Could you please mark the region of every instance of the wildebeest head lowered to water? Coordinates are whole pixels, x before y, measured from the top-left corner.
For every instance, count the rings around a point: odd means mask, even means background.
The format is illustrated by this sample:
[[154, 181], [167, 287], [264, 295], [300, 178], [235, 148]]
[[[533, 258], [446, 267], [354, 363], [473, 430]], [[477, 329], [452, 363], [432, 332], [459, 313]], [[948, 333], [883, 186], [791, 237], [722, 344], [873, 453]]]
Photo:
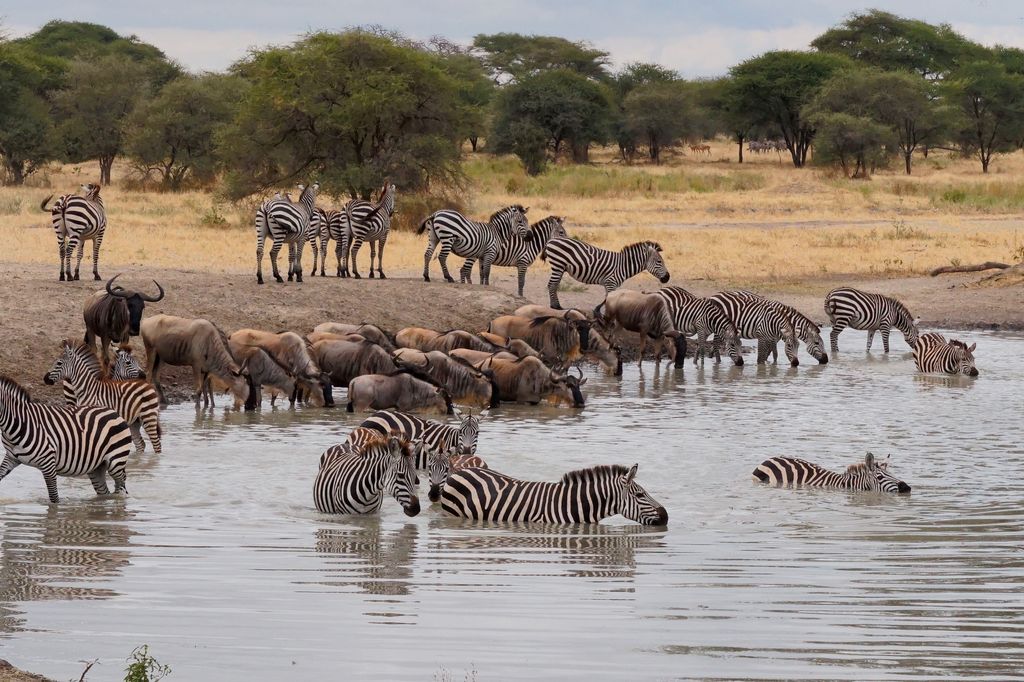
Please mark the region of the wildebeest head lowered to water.
[[154, 280], [159, 292], [154, 296], [126, 289], [119, 285], [114, 284], [120, 273], [108, 281], [104, 291], [98, 291], [86, 300], [83, 309], [83, 316], [86, 328], [84, 342], [95, 347], [95, 339], [100, 338], [99, 354], [105, 366], [107, 362], [107, 349], [111, 342], [122, 343], [128, 342], [130, 337], [139, 335], [142, 316], [146, 302], [158, 302], [164, 298], [165, 292], [160, 284]]

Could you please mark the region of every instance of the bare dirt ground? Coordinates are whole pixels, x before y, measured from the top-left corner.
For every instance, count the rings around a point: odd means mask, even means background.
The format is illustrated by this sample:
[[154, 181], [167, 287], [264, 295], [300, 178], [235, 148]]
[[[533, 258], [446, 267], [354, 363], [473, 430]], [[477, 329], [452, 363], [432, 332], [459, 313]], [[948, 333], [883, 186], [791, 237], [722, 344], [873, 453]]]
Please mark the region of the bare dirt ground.
[[0, 682], [51, 682], [48, 678], [23, 671], [13, 666], [7, 661], [0, 659]]
[[[245, 327], [306, 333], [323, 321], [372, 322], [392, 332], [412, 324], [441, 330], [459, 328], [475, 331], [486, 329], [488, 321], [527, 302], [547, 303], [547, 268], [536, 265], [527, 278], [526, 299], [515, 295], [515, 270], [496, 267], [490, 287], [423, 282], [417, 273], [397, 272], [388, 281], [308, 278], [301, 284], [271, 282], [259, 287], [251, 273], [219, 274], [181, 269], [123, 268], [123, 284], [150, 290], [155, 278], [168, 290], [165, 300], [147, 307], [147, 313], [209, 318], [228, 332]], [[68, 283], [56, 282], [55, 266], [0, 263], [0, 373], [14, 377], [41, 399], [59, 400], [59, 388], [43, 385], [42, 378], [56, 356], [61, 338], [81, 338], [84, 330], [81, 313], [83, 300], [102, 285], [91, 280]], [[760, 286], [757, 290], [794, 306], [820, 323], [827, 323], [822, 306], [825, 294], [833, 287], [846, 284], [899, 297], [922, 319], [922, 328], [1024, 329], [1024, 286], [998, 287], [972, 287], [985, 273], [887, 279], [834, 277]], [[604, 298], [601, 287], [584, 287], [566, 278], [560, 297], [563, 305], [591, 309]], [[172, 398], [187, 399], [192, 395], [190, 370], [168, 368], [162, 376]], [[678, 275], [671, 282], [703, 296], [730, 287], [728, 282], [681, 279]], [[629, 281], [626, 286], [650, 291], [659, 285], [645, 273]], [[108, 277], [122, 270], [120, 266], [106, 266], [102, 272]], [[144, 357], [140, 338], [132, 341], [139, 359]]]

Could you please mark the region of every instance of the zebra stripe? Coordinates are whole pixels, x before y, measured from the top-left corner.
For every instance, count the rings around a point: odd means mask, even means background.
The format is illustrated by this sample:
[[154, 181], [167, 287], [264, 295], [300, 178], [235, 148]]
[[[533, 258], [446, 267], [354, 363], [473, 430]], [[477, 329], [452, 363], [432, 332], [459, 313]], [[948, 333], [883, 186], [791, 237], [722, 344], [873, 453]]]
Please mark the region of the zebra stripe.
[[105, 477], [108, 472], [115, 482], [116, 492], [126, 492], [125, 464], [132, 447], [130, 430], [124, 420], [111, 410], [97, 407], [72, 408], [46, 405], [31, 401], [28, 392], [11, 378], [0, 376], [0, 430], [5, 448], [5, 458], [0, 467], [0, 481], [21, 463], [40, 469], [43, 475], [50, 502], [59, 503], [56, 476], [88, 475], [97, 494], [104, 495], [109, 493]]
[[526, 216], [527, 208], [514, 204], [492, 214], [487, 223], [472, 221], [455, 210], [440, 210], [428, 217], [417, 230], [417, 234], [428, 233], [428, 245], [424, 255], [424, 281], [429, 282], [429, 264], [436, 246], [441, 243], [438, 258], [445, 280], [449, 282], [454, 282], [447, 268], [447, 257], [451, 253], [464, 258], [480, 259], [480, 284], [489, 285], [490, 268], [503, 245], [515, 234], [525, 240], [530, 238], [529, 226]]
[[[320, 276], [325, 276], [326, 258], [330, 239], [335, 241], [335, 253], [337, 264], [336, 277], [348, 277], [348, 252], [350, 241], [350, 234], [343, 212], [339, 210], [316, 208], [311, 219], [311, 225], [308, 233], [310, 240], [316, 233], [320, 241]], [[316, 253], [314, 249], [314, 262]]]
[[[549, 241], [554, 238], [564, 238], [568, 236], [564, 228], [564, 217], [550, 216], [530, 226], [530, 236], [524, 239], [514, 234], [502, 245], [492, 265], [507, 267], [516, 267], [518, 271], [518, 295], [523, 296], [526, 274], [527, 270], [535, 261]], [[460, 283], [471, 283], [471, 273], [475, 258], [467, 258], [460, 271]]]
[[136, 451], [140, 453], [146, 448], [140, 431], [144, 429], [156, 453], [161, 453], [161, 430], [159, 418], [159, 397], [152, 385], [140, 380], [120, 381], [103, 379], [101, 367], [90, 347], [65, 341], [62, 353], [44, 378], [44, 382], [50, 386], [62, 380], [64, 398], [68, 406], [97, 406], [112, 409], [129, 425]]
[[976, 367], [973, 354], [977, 344], [972, 344], [968, 347], [964, 342], [955, 339], [947, 341], [940, 333], [925, 333], [920, 336], [914, 347], [913, 354], [916, 365], [919, 371], [930, 373], [942, 372], [948, 374], [957, 374], [976, 377], [979, 373]]
[[740, 337], [758, 339], [758, 364], [765, 364], [772, 347], [776, 345], [780, 339], [784, 341], [786, 354], [792, 367], [799, 366], [796, 334], [787, 312], [773, 302], [759, 297], [749, 297], [747, 292], [732, 291], [715, 294], [711, 298], [719, 303], [735, 326]]
[[860, 330], [868, 330], [867, 350], [870, 351], [875, 332], [880, 329], [885, 353], [889, 353], [889, 336], [891, 329], [895, 328], [902, 332], [908, 345], [913, 348], [917, 342], [919, 334], [917, 322], [906, 307], [898, 300], [879, 294], [866, 292], [848, 287], [835, 288], [826, 296], [824, 308], [832, 324], [830, 335], [832, 353], [838, 352], [838, 336], [847, 327]]
[[837, 473], [801, 459], [785, 457], [777, 457], [766, 460], [753, 471], [754, 480], [777, 486], [799, 486], [860, 491], [874, 491], [907, 493], [911, 491], [911, 487], [888, 472], [887, 467], [889, 461], [877, 462], [871, 452], [866, 455], [864, 463], [851, 464], [844, 473]]
[[536, 482], [522, 481], [488, 469], [471, 468], [453, 472], [448, 478], [441, 495], [442, 509], [452, 515], [470, 519], [507, 522], [590, 523], [618, 514], [644, 525], [667, 525], [668, 512], [635, 481], [637, 465], [628, 469], [622, 465], [595, 467], [566, 473], [559, 482]]
[[320, 275], [325, 277], [325, 270], [327, 250], [327, 243], [329, 239], [329, 220], [328, 211], [319, 207], [314, 207], [306, 233], [306, 239], [310, 246], [313, 256], [313, 261], [310, 276], [316, 276], [319, 262]]
[[[344, 214], [350, 236], [352, 269], [352, 276], [357, 279], [361, 278], [356, 261], [359, 251], [364, 241], [370, 244], [370, 263], [369, 278], [374, 278], [373, 263], [375, 255], [375, 243], [379, 249], [377, 253], [378, 273], [380, 279], [387, 279], [382, 270], [382, 261], [384, 249], [390, 230], [392, 218], [394, 213], [396, 185], [386, 183], [376, 206], [367, 201], [359, 200], [352, 200], [345, 205]], [[346, 253], [346, 273], [348, 264], [348, 257]]]
[[661, 246], [655, 241], [642, 241], [625, 246], [618, 252], [601, 249], [583, 241], [567, 238], [557, 238], [549, 241], [541, 254], [541, 259], [550, 263], [551, 271], [548, 286], [551, 308], [561, 309], [557, 294], [558, 288], [564, 273], [585, 284], [599, 284], [604, 286], [606, 294], [619, 287], [626, 280], [646, 270], [664, 284], [671, 279], [661, 254]]
[[362, 441], [358, 450], [346, 443], [333, 446], [321, 455], [319, 471], [314, 484], [314, 502], [318, 511], [325, 513], [358, 514], [374, 513], [380, 509], [385, 493], [390, 494], [402, 507], [407, 517], [419, 514], [420, 506], [416, 491], [416, 476], [410, 442], [392, 436]]
[[269, 236], [272, 240], [270, 255], [273, 274], [276, 281], [284, 282], [278, 271], [277, 257], [283, 245], [288, 244], [289, 258], [288, 281], [302, 282], [301, 255], [309, 231], [319, 184], [314, 182], [311, 186], [303, 188], [298, 203], [293, 203], [286, 198], [274, 198], [263, 203], [256, 213], [255, 224], [257, 239], [257, 282], [263, 284], [262, 265], [265, 239]]
[[[814, 357], [821, 364], [827, 364], [829, 358], [825, 352], [818, 325], [794, 308], [776, 300], [770, 299], [750, 291], [741, 290], [732, 293], [750, 300], [767, 300], [784, 311], [788, 316], [798, 339], [804, 343], [808, 353]], [[777, 362], [778, 354], [777, 345], [772, 344], [770, 350], [773, 360]], [[759, 355], [761, 350], [759, 341]]]
[[[744, 365], [737, 329], [720, 303], [712, 298], [699, 298], [680, 287], [671, 286], [661, 288], [654, 293], [665, 300], [676, 329], [686, 336], [696, 335], [697, 348], [694, 354], [694, 365], [702, 363], [709, 347], [716, 357], [716, 362], [720, 360], [718, 348], [722, 344], [736, 366]], [[709, 344], [707, 338], [714, 335], [714, 341]], [[682, 366], [682, 359], [678, 359], [677, 366]]]
[[130, 350], [123, 348], [117, 348], [115, 351], [115, 357], [114, 362], [110, 369], [110, 378], [116, 380], [146, 379], [146, 376], [140, 362], [134, 357]]
[[422, 443], [424, 447], [418, 454], [415, 468], [422, 469], [427, 468], [426, 457], [430, 451], [454, 451], [459, 454], [472, 454], [476, 453], [479, 430], [479, 418], [469, 415], [462, 417], [458, 426], [451, 425], [436, 421], [424, 419], [402, 412], [387, 410], [381, 410], [362, 421], [359, 426], [372, 429], [383, 435], [395, 434], [400, 435], [415, 443]]
[[[93, 272], [95, 280], [101, 280], [98, 270], [98, 258], [107, 223], [104, 204], [100, 194], [100, 184], [83, 184], [80, 189], [86, 194], [82, 197], [71, 194], [61, 195], [50, 210], [52, 226], [58, 242], [60, 261], [60, 281], [79, 280], [79, 271], [84, 252], [84, 241], [93, 240]], [[73, 276], [71, 270], [71, 258], [77, 246], [78, 252], [77, 261]], [[52, 195], [42, 202], [41, 207], [44, 210]]]

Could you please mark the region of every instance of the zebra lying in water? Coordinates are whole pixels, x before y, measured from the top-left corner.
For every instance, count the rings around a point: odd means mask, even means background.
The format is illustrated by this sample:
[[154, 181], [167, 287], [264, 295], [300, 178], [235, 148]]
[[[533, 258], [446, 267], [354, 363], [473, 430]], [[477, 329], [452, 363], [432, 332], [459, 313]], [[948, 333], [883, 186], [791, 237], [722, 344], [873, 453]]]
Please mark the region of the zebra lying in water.
[[837, 473], [801, 459], [785, 457], [776, 457], [763, 461], [753, 472], [754, 481], [778, 486], [792, 486], [815, 487], [859, 491], [876, 491], [894, 493], [910, 493], [911, 487], [888, 472], [888, 457], [882, 462], [877, 461], [871, 452], [866, 454], [864, 462], [850, 465], [844, 473]]
[[955, 339], [947, 341], [940, 333], [925, 333], [920, 336], [913, 350], [913, 354], [917, 368], [923, 372], [943, 372], [947, 374], [957, 374], [975, 377], [979, 374], [975, 364], [973, 353], [977, 344], [967, 346], [964, 342]]
[[442, 509], [451, 515], [476, 520], [510, 522], [597, 523], [602, 519], [619, 514], [642, 525], [665, 526], [668, 520], [667, 510], [634, 480], [638, 469], [635, 463], [631, 469], [620, 465], [603, 465], [567, 473], [557, 482], [522, 481], [491, 470], [470, 468], [452, 472], [441, 493]]
[[317, 510], [324, 513], [365, 514], [379, 511], [385, 494], [390, 494], [402, 507], [407, 516], [415, 516], [421, 511], [416, 486], [417, 482], [411, 443], [406, 439], [396, 436], [384, 436], [372, 431], [366, 438], [357, 437], [355, 444], [347, 442], [333, 446], [324, 452], [320, 459], [319, 471], [314, 484], [314, 502]]

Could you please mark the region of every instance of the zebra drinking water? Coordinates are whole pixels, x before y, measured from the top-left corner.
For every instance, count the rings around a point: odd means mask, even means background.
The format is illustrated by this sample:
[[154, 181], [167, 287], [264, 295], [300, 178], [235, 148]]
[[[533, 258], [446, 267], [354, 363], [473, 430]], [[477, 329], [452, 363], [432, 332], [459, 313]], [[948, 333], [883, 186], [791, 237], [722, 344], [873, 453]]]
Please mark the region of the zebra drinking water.
[[385, 494], [390, 494], [399, 504], [407, 516], [416, 516], [421, 509], [416, 490], [416, 474], [410, 442], [398, 436], [381, 436], [363, 441], [358, 449], [353, 449], [348, 443], [333, 446], [323, 453], [314, 486], [314, 502], [317, 510], [324, 513], [365, 514], [379, 511]]
[[[694, 354], [694, 366], [699, 362], [703, 364], [705, 355], [714, 352], [718, 361], [718, 346], [724, 345], [725, 350], [736, 366], [744, 365], [738, 333], [735, 325], [719, 302], [710, 298], [699, 298], [682, 288], [671, 286], [661, 288], [653, 293], [665, 300], [676, 329], [686, 336], [696, 334], [697, 348]], [[714, 340], [710, 345], [711, 351], [707, 340], [713, 334]], [[681, 357], [676, 366], [683, 366]]]
[[780, 339], [784, 341], [786, 355], [793, 367], [800, 365], [797, 355], [797, 337], [788, 312], [772, 301], [755, 296], [751, 297], [748, 292], [734, 291], [717, 293], [710, 298], [719, 303], [735, 326], [740, 337], [758, 339], [758, 364], [765, 364], [772, 348], [776, 346]]
[[56, 475], [71, 476], [88, 475], [97, 494], [104, 495], [109, 493], [105, 477], [108, 472], [115, 482], [116, 492], [126, 493], [125, 463], [133, 447], [129, 426], [114, 411], [99, 407], [83, 407], [73, 408], [40, 404], [31, 400], [28, 392], [12, 379], [0, 375], [0, 431], [6, 452], [0, 471], [0, 481], [21, 463], [40, 469], [43, 475], [50, 503], [59, 503]]
[[766, 460], [753, 471], [754, 481], [778, 486], [794, 486], [815, 487], [859, 491], [878, 491], [892, 493], [910, 493], [911, 487], [888, 472], [888, 459], [879, 463], [870, 451], [866, 456], [864, 462], [850, 465], [844, 473], [837, 473], [801, 459], [785, 457], [777, 457]]
[[604, 465], [565, 473], [559, 482], [538, 482], [524, 481], [487, 469], [472, 468], [455, 471], [450, 474], [441, 494], [442, 509], [449, 514], [467, 519], [507, 522], [596, 523], [605, 518], [619, 514], [644, 525], [662, 526], [667, 524], [668, 514], [663, 506], [635, 481], [637, 466]]
[[[564, 217], [550, 216], [530, 226], [530, 236], [524, 239], [513, 233], [501, 247], [492, 265], [518, 268], [518, 295], [523, 296], [527, 269], [532, 265], [550, 239], [568, 237], [564, 227]], [[460, 282], [471, 283], [471, 273], [475, 258], [467, 258], [460, 271]]]
[[868, 330], [867, 350], [870, 351], [875, 332], [880, 329], [885, 353], [889, 353], [889, 336], [891, 329], [895, 328], [902, 332], [908, 345], [912, 348], [916, 345], [919, 335], [918, 324], [904, 304], [897, 300], [880, 294], [866, 292], [850, 287], [842, 287], [831, 290], [825, 300], [824, 309], [832, 324], [830, 335], [832, 353], [838, 352], [838, 336], [847, 327], [860, 330]]
[[[394, 212], [396, 188], [395, 184], [385, 183], [376, 206], [367, 201], [359, 200], [352, 200], [345, 205], [344, 214], [350, 246], [353, 278], [361, 279], [356, 262], [359, 250], [363, 242], [369, 242], [370, 250], [370, 263], [369, 278], [374, 278], [373, 262], [376, 250], [378, 267], [377, 271], [380, 279], [386, 279], [382, 269], [382, 261], [384, 249], [389, 233]], [[346, 254], [345, 273], [348, 269], [348, 254]], [[375, 249], [376, 244], [379, 250]]]
[[[372, 429], [383, 435], [399, 434], [414, 442], [422, 442], [428, 450], [444, 451], [453, 450], [459, 454], [472, 454], [476, 452], [479, 429], [479, 418], [469, 414], [462, 416], [457, 426], [422, 418], [402, 412], [386, 410], [376, 412], [361, 422], [359, 426]], [[419, 469], [426, 468], [425, 458], [418, 458], [415, 465]]]
[[302, 282], [301, 255], [307, 236], [314, 209], [319, 183], [314, 183], [302, 189], [298, 203], [293, 203], [285, 198], [275, 198], [263, 203], [256, 213], [255, 224], [257, 239], [257, 283], [263, 284], [262, 265], [265, 239], [269, 236], [272, 240], [270, 255], [273, 274], [276, 281], [284, 282], [278, 271], [277, 257], [283, 245], [288, 244], [289, 256], [288, 281]]
[[[85, 195], [80, 197], [72, 194], [61, 195], [50, 209], [52, 225], [58, 241], [61, 271], [59, 281], [79, 280], [79, 272], [84, 250], [84, 241], [93, 240], [93, 272], [95, 280], [101, 280], [98, 270], [98, 258], [107, 223], [104, 204], [100, 194], [100, 184], [82, 184], [81, 189]], [[73, 277], [71, 271], [71, 258], [77, 246], [79, 252]], [[40, 207], [44, 211], [52, 195], [44, 199]]]
[[956, 374], [975, 377], [979, 374], [975, 364], [973, 353], [977, 345], [972, 343], [969, 347], [963, 342], [955, 339], [947, 341], [940, 333], [925, 333], [920, 336], [914, 347], [913, 354], [916, 366], [921, 372], [942, 372], [948, 374]]
[[526, 216], [528, 209], [518, 205], [512, 205], [495, 212], [486, 223], [473, 221], [454, 210], [440, 210], [425, 219], [417, 230], [417, 234], [428, 233], [428, 245], [424, 255], [424, 281], [429, 282], [429, 264], [437, 243], [442, 244], [438, 258], [446, 282], [455, 282], [447, 269], [447, 258], [450, 252], [460, 257], [480, 259], [480, 283], [488, 286], [490, 269], [503, 245], [515, 234], [527, 241], [530, 237], [529, 226]]
[[551, 308], [561, 309], [557, 292], [564, 273], [584, 284], [599, 284], [604, 286], [606, 294], [620, 287], [624, 281], [646, 270], [664, 284], [669, 281], [670, 276], [661, 254], [662, 248], [657, 242], [645, 241], [630, 244], [615, 252], [599, 248], [585, 242], [569, 238], [557, 238], [549, 241], [541, 254], [541, 259], [550, 263], [551, 271], [548, 286]]
[[[820, 327], [807, 317], [792, 307], [773, 299], [769, 299], [753, 292], [742, 290], [733, 292], [739, 296], [752, 300], [768, 300], [773, 304], [781, 309], [788, 315], [798, 339], [804, 343], [808, 353], [822, 364], [827, 364], [828, 357], [824, 350], [823, 342], [820, 333]], [[777, 361], [778, 355], [777, 344], [772, 344], [770, 350], [773, 360]], [[759, 356], [761, 351], [759, 340]]]

